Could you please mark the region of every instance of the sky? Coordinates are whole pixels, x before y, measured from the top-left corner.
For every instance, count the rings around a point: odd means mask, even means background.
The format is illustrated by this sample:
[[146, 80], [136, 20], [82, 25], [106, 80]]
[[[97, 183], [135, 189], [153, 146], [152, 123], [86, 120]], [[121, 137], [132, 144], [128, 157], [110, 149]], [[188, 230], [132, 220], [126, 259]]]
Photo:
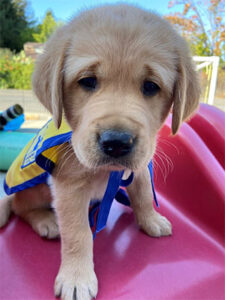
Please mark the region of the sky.
[[[37, 21], [41, 22], [45, 14], [46, 10], [51, 9], [54, 15], [57, 20], [61, 20], [65, 22], [69, 20], [73, 15], [82, 10], [86, 8], [90, 8], [97, 5], [107, 3], [118, 3], [118, 0], [85, 0], [81, 1], [77, 0], [28, 0], [29, 4], [29, 10]], [[173, 10], [168, 8], [168, 0], [126, 0], [125, 3], [136, 4], [141, 7], [152, 10], [162, 15], [169, 14]]]

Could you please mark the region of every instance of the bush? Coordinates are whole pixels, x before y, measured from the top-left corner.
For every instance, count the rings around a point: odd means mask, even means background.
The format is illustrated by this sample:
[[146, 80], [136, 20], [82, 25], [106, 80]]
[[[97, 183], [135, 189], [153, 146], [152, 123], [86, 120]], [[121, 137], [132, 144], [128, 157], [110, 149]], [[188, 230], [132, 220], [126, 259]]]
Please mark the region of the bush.
[[31, 77], [34, 67], [34, 63], [32, 59], [28, 57], [26, 57], [24, 51], [22, 51], [18, 54], [14, 54], [7, 49], [5, 49], [0, 51], [0, 88], [3, 89], [11, 88], [20, 89], [31, 89]]

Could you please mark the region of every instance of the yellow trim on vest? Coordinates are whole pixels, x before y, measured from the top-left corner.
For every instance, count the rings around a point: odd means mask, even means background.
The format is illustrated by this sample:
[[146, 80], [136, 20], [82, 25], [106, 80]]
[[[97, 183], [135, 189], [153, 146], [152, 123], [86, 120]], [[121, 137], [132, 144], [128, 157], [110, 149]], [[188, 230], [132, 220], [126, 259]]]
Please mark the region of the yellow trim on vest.
[[23, 189], [33, 186], [46, 180], [47, 176], [47, 173], [51, 173], [53, 167], [57, 163], [59, 154], [60, 146], [64, 143], [69, 142], [71, 138], [71, 130], [67, 122], [63, 119], [60, 127], [58, 130], [55, 126], [53, 120], [48, 121], [44, 126], [38, 133], [25, 147], [10, 167], [6, 175], [4, 187], [7, 194], [10, 194]]

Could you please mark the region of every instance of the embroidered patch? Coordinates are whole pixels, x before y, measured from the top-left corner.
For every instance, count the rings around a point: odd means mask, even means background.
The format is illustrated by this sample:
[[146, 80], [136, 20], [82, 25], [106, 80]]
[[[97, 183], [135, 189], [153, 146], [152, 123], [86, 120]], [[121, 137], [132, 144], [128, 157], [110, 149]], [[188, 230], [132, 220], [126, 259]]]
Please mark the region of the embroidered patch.
[[22, 162], [21, 168], [24, 168], [31, 164], [35, 162], [35, 161], [37, 150], [41, 148], [44, 138], [43, 140], [43, 136], [44, 136], [49, 124], [49, 122], [46, 123], [46, 124], [35, 137], [32, 142], [26, 153], [24, 157], [23, 164]]

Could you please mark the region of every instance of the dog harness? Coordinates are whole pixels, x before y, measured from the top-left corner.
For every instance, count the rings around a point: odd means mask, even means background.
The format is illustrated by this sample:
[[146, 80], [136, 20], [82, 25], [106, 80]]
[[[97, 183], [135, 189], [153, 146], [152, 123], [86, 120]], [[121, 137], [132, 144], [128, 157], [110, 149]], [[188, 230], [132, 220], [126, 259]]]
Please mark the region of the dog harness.
[[[56, 128], [52, 119], [51, 118], [30, 142], [25, 147], [10, 167], [6, 175], [4, 182], [4, 187], [6, 194], [10, 195], [10, 194], [18, 192], [42, 183], [46, 183], [58, 160], [60, 152], [60, 145], [71, 142], [72, 131], [67, 122], [63, 119], [59, 129]], [[134, 177], [134, 173], [132, 171], [128, 179], [122, 179], [124, 171], [112, 171], [110, 173], [105, 193], [103, 197], [102, 201], [97, 200], [91, 201], [91, 204], [89, 212], [89, 221], [93, 231], [93, 237], [95, 237], [98, 232], [105, 228], [111, 207], [114, 199], [127, 206], [130, 206], [130, 202], [126, 192], [123, 188], [129, 185], [132, 181]], [[158, 207], [158, 204], [155, 192], [153, 180], [153, 166], [151, 161], [148, 166], [150, 174], [152, 188], [154, 200]]]

